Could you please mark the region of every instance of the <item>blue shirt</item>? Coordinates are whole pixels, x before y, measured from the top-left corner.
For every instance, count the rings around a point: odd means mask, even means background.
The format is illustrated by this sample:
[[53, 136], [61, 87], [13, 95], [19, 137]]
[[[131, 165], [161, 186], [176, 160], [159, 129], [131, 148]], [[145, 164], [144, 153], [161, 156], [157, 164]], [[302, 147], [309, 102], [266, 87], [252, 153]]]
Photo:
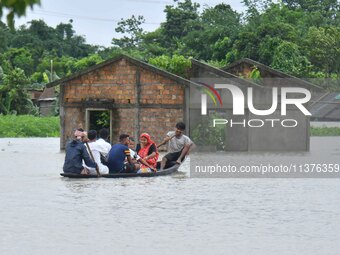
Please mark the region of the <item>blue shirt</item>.
[[116, 143], [118, 144], [113, 145], [108, 155], [108, 163], [109, 173], [118, 173], [122, 171], [124, 166], [124, 162], [127, 155], [128, 157], [130, 154], [129, 148], [127, 146], [120, 143]]
[[73, 173], [80, 174], [83, 168], [82, 160], [84, 160], [86, 165], [90, 167], [95, 167], [98, 165], [94, 162], [93, 162], [89, 155], [85, 146], [81, 141], [75, 140], [73, 140], [67, 144], [66, 148], [65, 163], [64, 161], [63, 171], [66, 173]]

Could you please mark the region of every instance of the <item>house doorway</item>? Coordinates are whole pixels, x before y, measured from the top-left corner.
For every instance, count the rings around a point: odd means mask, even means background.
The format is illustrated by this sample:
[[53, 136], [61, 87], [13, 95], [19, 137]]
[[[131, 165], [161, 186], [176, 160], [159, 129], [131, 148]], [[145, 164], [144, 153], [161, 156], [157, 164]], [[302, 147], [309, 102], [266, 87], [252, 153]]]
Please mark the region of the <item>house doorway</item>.
[[110, 110], [104, 109], [86, 109], [86, 127], [87, 131], [90, 130], [96, 130], [98, 134], [101, 129], [105, 128], [109, 130], [109, 135], [110, 133], [109, 140], [109, 141], [112, 145], [112, 129], [111, 125], [112, 121], [112, 114]]

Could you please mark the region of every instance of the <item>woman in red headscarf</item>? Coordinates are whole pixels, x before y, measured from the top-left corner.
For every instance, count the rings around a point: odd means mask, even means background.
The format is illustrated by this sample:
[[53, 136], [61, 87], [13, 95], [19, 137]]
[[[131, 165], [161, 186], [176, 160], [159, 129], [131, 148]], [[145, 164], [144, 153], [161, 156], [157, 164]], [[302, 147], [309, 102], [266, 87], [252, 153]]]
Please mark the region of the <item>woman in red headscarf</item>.
[[[146, 161], [149, 165], [155, 167], [156, 169], [158, 157], [159, 156], [158, 152], [157, 147], [154, 141], [152, 141], [150, 135], [146, 133], [144, 133], [140, 135], [140, 144], [138, 144], [136, 150], [139, 156]], [[145, 166], [143, 167], [148, 167], [146, 166]]]

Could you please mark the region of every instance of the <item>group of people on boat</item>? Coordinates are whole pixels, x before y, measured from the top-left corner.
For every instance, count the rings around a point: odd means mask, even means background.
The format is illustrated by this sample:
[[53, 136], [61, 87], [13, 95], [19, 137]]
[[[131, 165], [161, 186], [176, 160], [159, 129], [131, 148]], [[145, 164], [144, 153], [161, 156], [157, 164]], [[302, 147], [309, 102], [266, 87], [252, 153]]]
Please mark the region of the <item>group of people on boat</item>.
[[[178, 122], [174, 131], [169, 131], [163, 141], [157, 146], [148, 133], [141, 133], [137, 146], [135, 140], [127, 134], [121, 134], [119, 137], [119, 142], [112, 146], [108, 141], [109, 132], [106, 128], [99, 131], [99, 139], [96, 130], [91, 130], [87, 132], [82, 129], [75, 130], [74, 135], [74, 139], [67, 143], [65, 159], [63, 170], [66, 173], [83, 174], [103, 174], [126, 173], [145, 173], [155, 171], [159, 168], [162, 170], [170, 167], [176, 164], [181, 164], [186, 157], [195, 145], [188, 136], [184, 135], [185, 125], [183, 122]], [[159, 156], [158, 147], [168, 144], [168, 153], [164, 155], [160, 163], [158, 161]]]

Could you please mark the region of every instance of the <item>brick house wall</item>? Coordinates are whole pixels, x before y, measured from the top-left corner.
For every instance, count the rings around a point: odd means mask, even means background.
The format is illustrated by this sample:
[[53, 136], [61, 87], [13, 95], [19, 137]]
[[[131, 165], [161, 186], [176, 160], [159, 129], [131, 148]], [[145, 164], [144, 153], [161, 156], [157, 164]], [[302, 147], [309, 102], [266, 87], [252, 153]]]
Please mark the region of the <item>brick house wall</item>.
[[143, 62], [137, 60], [126, 56], [122, 56], [115, 59], [104, 62], [96, 66], [82, 72], [49, 84], [50, 87], [61, 83], [60, 104], [61, 130], [61, 141], [60, 145], [61, 149], [65, 149], [65, 144], [68, 139], [72, 138], [74, 129], [81, 127], [86, 129], [86, 113], [88, 109], [106, 109], [111, 111], [112, 143], [117, 142], [119, 134], [126, 133], [133, 137], [138, 138], [141, 133], [146, 132], [150, 134], [153, 140], [157, 143], [161, 142], [165, 137], [167, 132], [174, 129], [176, 122], [181, 121], [186, 121], [185, 111], [186, 107], [185, 98], [185, 92], [186, 88], [190, 82], [184, 79], [156, 68]]

